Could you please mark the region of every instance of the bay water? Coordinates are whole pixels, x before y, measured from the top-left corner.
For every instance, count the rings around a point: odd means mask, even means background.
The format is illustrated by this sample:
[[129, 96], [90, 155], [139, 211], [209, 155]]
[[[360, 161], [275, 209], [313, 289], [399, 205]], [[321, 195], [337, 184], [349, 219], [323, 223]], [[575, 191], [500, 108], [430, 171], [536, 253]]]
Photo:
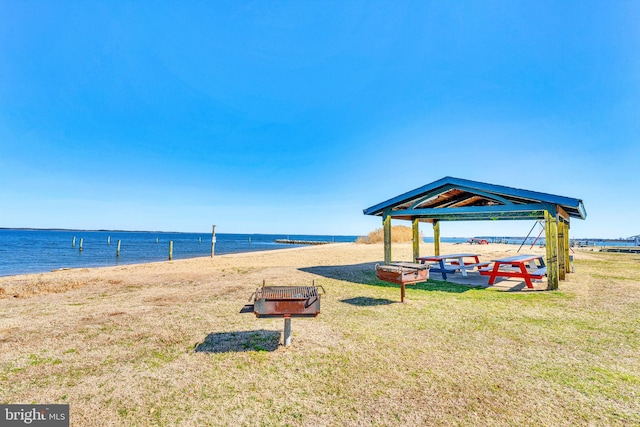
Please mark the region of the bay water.
[[[169, 260], [169, 242], [173, 240], [173, 259], [182, 259], [207, 256], [211, 254], [211, 233], [134, 232], [126, 231], [42, 230], [38, 229], [0, 229], [0, 276], [45, 272], [64, 268], [99, 267]], [[232, 234], [216, 233], [215, 254], [219, 255], [234, 253], [260, 251], [296, 247], [302, 245], [277, 243], [276, 240], [283, 239], [302, 241], [345, 242], [354, 242], [358, 236], [300, 235], [261, 234]], [[120, 255], [116, 256], [118, 240], [120, 240]], [[79, 249], [82, 238], [82, 250]]]

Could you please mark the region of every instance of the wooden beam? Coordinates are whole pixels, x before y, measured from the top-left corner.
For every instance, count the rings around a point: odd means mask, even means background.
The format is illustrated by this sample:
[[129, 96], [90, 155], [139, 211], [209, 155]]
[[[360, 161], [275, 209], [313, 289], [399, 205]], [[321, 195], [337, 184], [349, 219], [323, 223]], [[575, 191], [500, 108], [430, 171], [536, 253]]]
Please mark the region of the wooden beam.
[[418, 214], [406, 215], [397, 215], [394, 210], [392, 217], [395, 219], [407, 221], [412, 221], [413, 218], [418, 217], [423, 222], [432, 222], [432, 220], [449, 221], [474, 221], [517, 220], [544, 220], [544, 210], [538, 211], [515, 213], [469, 215], [458, 215], [436, 214], [426, 216]]
[[561, 206], [558, 205], [556, 206], [557, 212], [560, 218], [566, 221], [568, 221], [570, 220], [570, 216], [569, 215]]
[[565, 247], [564, 245], [565, 252], [565, 270], [566, 274], [571, 272], [570, 243], [569, 235], [570, 223], [568, 220], [565, 224], [565, 237], [564, 235], [565, 242]]
[[555, 214], [555, 206], [544, 203], [531, 203], [528, 204], [494, 205], [486, 206], [470, 206], [442, 208], [419, 208], [397, 209], [392, 211], [393, 216], [413, 216], [436, 217], [443, 214], [448, 216], [463, 215], [492, 215], [510, 213], [524, 213], [547, 210]]
[[462, 186], [455, 186], [455, 188], [472, 194], [481, 196], [484, 198], [499, 202], [505, 205], [510, 205], [515, 203], [495, 193], [488, 192], [473, 188]]
[[436, 199], [438, 197], [443, 193], [445, 193], [450, 190], [454, 188], [452, 185], [447, 185], [428, 192], [424, 194], [411, 205], [411, 208], [416, 208], [422, 204], [432, 199]]
[[412, 230], [413, 252], [413, 261], [411, 262], [416, 262], [416, 258], [420, 257], [419, 250], [420, 237], [419, 228], [419, 220], [418, 218], [414, 218], [412, 222]]
[[434, 255], [439, 257], [440, 253], [440, 221], [436, 220], [433, 221], [434, 241]]
[[391, 262], [391, 216], [388, 210], [383, 215], [383, 221], [384, 243], [384, 264], [388, 266]]
[[560, 281], [564, 281], [566, 278], [566, 263], [568, 263], [568, 258], [565, 258], [565, 222], [561, 219], [557, 222], [558, 226], [558, 272]]
[[557, 290], [559, 285], [558, 264], [558, 242], [557, 223], [556, 214], [552, 215], [547, 211], [545, 211], [545, 227], [546, 249], [546, 260], [548, 285], [547, 289], [552, 290]]

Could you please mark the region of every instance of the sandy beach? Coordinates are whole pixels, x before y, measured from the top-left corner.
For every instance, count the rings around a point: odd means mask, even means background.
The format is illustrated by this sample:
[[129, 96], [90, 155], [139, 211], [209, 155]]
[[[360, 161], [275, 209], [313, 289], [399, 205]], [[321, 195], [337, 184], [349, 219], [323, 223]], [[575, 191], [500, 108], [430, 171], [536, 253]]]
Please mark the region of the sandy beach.
[[[477, 289], [462, 285], [430, 283], [407, 287], [407, 303], [399, 304], [399, 287], [376, 281], [373, 267], [383, 259], [383, 245], [342, 243], [327, 245], [104, 268], [68, 270], [0, 278], [0, 401], [7, 403], [69, 403], [72, 425], [441, 425], [587, 424], [628, 425], [640, 422], [640, 370], [639, 355], [640, 284], [636, 278], [639, 256], [631, 254], [605, 254], [582, 250], [574, 252], [576, 269], [554, 292], [500, 292], [518, 286], [518, 280], [500, 281], [493, 287]], [[315, 319], [293, 319], [293, 345], [281, 346], [282, 319], [257, 319], [251, 314], [238, 314], [253, 291], [265, 281], [268, 285], [309, 285], [314, 281], [325, 288], [321, 314]], [[484, 260], [515, 254], [517, 245], [442, 244], [441, 253], [479, 252]], [[393, 244], [393, 260], [411, 260], [411, 244]], [[524, 248], [521, 253], [544, 253], [544, 248]], [[433, 254], [433, 245], [423, 244], [421, 254]], [[546, 282], [536, 284], [536, 290], [546, 289]]]
[[[371, 263], [370, 270], [377, 263], [383, 263], [383, 250], [381, 245], [332, 244], [318, 247], [291, 248], [260, 253], [256, 252], [197, 258], [167, 262], [160, 262], [113, 267], [68, 269], [47, 273], [0, 277], [0, 298], [26, 298], [48, 293], [57, 293], [85, 287], [109, 289], [132, 285], [161, 286], [172, 283], [181, 287], [198, 283], [219, 286], [245, 287], [245, 291], [250, 291], [265, 280], [269, 283], [286, 285], [313, 280], [315, 276], [306, 274], [300, 269], [319, 266], [344, 266]], [[519, 246], [503, 244], [480, 245], [441, 243], [441, 253], [473, 252], [481, 254], [483, 261], [515, 254]], [[412, 256], [410, 244], [393, 244], [393, 261], [410, 261]], [[519, 253], [544, 254], [545, 248], [524, 246]], [[424, 243], [421, 247], [421, 254], [433, 254], [433, 244]], [[536, 285], [537, 290], [546, 288], [546, 282]], [[237, 283], [233, 280], [235, 276], [241, 280]], [[460, 280], [459, 275], [455, 275], [453, 280]], [[520, 281], [508, 280], [515, 285]]]

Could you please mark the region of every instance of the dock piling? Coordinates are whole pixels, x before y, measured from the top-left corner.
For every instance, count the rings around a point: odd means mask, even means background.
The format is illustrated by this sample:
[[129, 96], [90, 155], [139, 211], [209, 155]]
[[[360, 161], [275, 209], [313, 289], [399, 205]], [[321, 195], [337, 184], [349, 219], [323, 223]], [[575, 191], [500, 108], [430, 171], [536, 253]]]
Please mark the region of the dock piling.
[[214, 255], [215, 249], [216, 236], [215, 238], [215, 229], [216, 225], [213, 225], [212, 227], [212, 231], [211, 250], [211, 257], [215, 256]]

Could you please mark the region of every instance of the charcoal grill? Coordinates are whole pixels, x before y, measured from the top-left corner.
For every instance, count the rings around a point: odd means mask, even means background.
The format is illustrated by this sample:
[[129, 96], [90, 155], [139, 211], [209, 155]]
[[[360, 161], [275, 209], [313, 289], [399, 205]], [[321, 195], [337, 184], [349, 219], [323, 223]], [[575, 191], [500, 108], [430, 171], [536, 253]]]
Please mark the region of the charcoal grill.
[[320, 312], [320, 296], [319, 289], [325, 292], [324, 288], [315, 286], [315, 280], [312, 286], [265, 286], [264, 282], [262, 288], [257, 288], [255, 292], [250, 296], [249, 301], [254, 303], [245, 305], [241, 311], [242, 313], [253, 312], [257, 318], [284, 318], [285, 322], [284, 335], [284, 346], [290, 345], [291, 339], [291, 317], [316, 317]]
[[428, 265], [424, 264], [410, 263], [395, 263], [388, 265], [383, 265], [375, 264], [376, 275], [380, 280], [392, 283], [399, 284], [401, 287], [401, 302], [404, 302], [405, 292], [405, 286], [427, 281], [429, 277]]

